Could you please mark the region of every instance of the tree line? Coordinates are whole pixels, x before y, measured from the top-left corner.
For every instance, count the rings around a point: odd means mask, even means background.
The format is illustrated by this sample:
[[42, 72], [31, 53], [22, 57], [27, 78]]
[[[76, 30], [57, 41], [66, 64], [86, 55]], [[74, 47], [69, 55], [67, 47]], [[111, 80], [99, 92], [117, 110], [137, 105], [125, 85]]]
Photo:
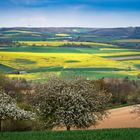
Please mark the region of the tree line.
[[[12, 128], [7, 129], [11, 131], [26, 130], [50, 130], [56, 127], [65, 127], [67, 131], [73, 128], [87, 128], [92, 125], [96, 125], [99, 120], [103, 120], [108, 115], [107, 108], [115, 106], [122, 104], [138, 104], [140, 100], [140, 87], [139, 89], [140, 81], [133, 81], [126, 78], [122, 80], [116, 79], [87, 80], [86, 78], [80, 77], [75, 77], [72, 79], [64, 79], [54, 76], [49, 77], [47, 82], [41, 83], [36, 83], [32, 81], [28, 81], [24, 79], [16, 78], [9, 78], [3, 74], [0, 74], [0, 130], [5, 130], [3, 129], [7, 124], [7, 122], [11, 121]], [[15, 126], [18, 126], [18, 128], [13, 128], [13, 122]], [[136, 111], [137, 113], [139, 109], [137, 107]]]

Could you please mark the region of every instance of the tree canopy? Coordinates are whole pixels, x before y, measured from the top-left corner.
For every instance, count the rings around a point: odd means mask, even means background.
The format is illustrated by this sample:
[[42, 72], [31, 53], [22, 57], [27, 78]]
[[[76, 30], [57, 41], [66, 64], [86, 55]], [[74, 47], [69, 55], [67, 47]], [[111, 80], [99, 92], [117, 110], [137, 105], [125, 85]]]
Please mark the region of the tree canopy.
[[38, 103], [36, 104], [38, 108], [40, 114], [45, 121], [45, 126], [48, 127], [62, 126], [67, 128], [69, 131], [71, 127], [84, 128], [86, 128], [96, 124], [97, 120], [103, 119], [103, 118], [106, 114], [105, 108], [107, 104], [108, 101], [110, 100], [111, 94], [107, 93], [103, 90], [98, 90], [91, 81], [85, 80], [87, 79], [78, 78], [74, 80], [64, 80], [54, 77], [49, 80], [47, 84], [37, 88], [36, 90]]
[[1, 121], [4, 120], [8, 119], [17, 120], [26, 120], [30, 119], [31, 120], [35, 118], [35, 114], [29, 111], [24, 111], [26, 110], [20, 109], [17, 105], [17, 104], [15, 100], [5, 93], [4, 92], [3, 90], [0, 90], [0, 127], [1, 125]]

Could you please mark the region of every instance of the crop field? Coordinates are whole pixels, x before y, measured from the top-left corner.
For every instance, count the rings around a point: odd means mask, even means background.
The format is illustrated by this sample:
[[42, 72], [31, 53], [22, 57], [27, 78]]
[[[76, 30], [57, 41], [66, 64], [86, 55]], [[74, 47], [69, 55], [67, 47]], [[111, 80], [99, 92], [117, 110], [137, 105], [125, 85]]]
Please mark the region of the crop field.
[[140, 39], [127, 39], [123, 40], [124, 39], [120, 40], [113, 41], [116, 42], [140, 42]]
[[[73, 68], [93, 68], [91, 67], [97, 68], [101, 68], [101, 66], [104, 68], [114, 68], [127, 69], [128, 66], [121, 62], [114, 61], [99, 57], [95, 55], [91, 54], [67, 53], [65, 53], [65, 55], [62, 53], [27, 53], [19, 52], [21, 53], [13, 52], [0, 52], [1, 64], [11, 67], [15, 69], [29, 69], [45, 67], [54, 67]], [[109, 63], [108, 64], [108, 65], [105, 64]]]
[[92, 139], [97, 140], [139, 140], [140, 136], [140, 129], [104, 129], [102, 130], [95, 130], [79, 131], [75, 131], [65, 132], [67, 131], [59, 132], [19, 132], [9, 133], [11, 132], [5, 133], [0, 133], [0, 140], [30, 140], [50, 140], [94, 140]]
[[[78, 74], [79, 72], [79, 74], [83, 73], [83, 75], [88, 74], [86, 75], [90, 74], [94, 76], [95, 77], [101, 75], [101, 76], [112, 75], [121, 75], [133, 77], [139, 74], [139, 69], [135, 66], [140, 64], [140, 60], [131, 60], [117, 61], [111, 60], [99, 56], [95, 56], [98, 54], [78, 53], [45, 53], [25, 52], [0, 52], [0, 59], [1, 67], [0, 65], [1, 70], [5, 69], [8, 71], [12, 70], [10, 69], [17, 70], [22, 70], [27, 71], [28, 74], [25, 75], [25, 77], [40, 77], [40, 74], [37, 73], [48, 73], [56, 71], [57, 72], [63, 73], [66, 71], [73, 71]], [[131, 67], [131, 71], [127, 70], [130, 65]], [[24, 76], [23, 74], [22, 77]]]
[[[0, 37], [6, 40], [10, 38], [13, 41], [5, 45], [0, 43], [0, 71], [5, 72], [8, 76], [13, 77], [21, 77], [29, 79], [38, 79], [43, 80], [51, 74], [56, 74], [63, 77], [70, 74], [67, 73], [71, 73], [76, 75], [80, 75], [88, 78], [95, 79], [106, 77], [123, 78], [128, 77], [132, 79], [137, 79], [137, 77], [140, 73], [140, 50], [135, 48], [131, 48], [116, 46], [118, 45], [111, 44], [112, 40], [101, 38], [94, 39], [90, 41], [86, 41], [87, 37], [92, 35], [86, 35], [86, 30], [81, 29], [77, 31], [72, 29], [73, 33], [61, 33], [43, 32], [28, 30], [11, 29], [4, 31], [0, 31]], [[14, 71], [23, 72], [22, 74], [18, 73], [18, 74]], [[51, 40], [53, 37], [53, 41], [45, 41], [47, 40]], [[78, 38], [85, 39], [82, 41]], [[46, 39], [43, 37], [46, 36]]]
[[135, 55], [140, 56], [140, 52], [135, 52], [129, 51], [131, 52], [121, 52], [115, 53], [117, 52], [113, 53], [100, 53], [96, 54], [96, 56], [109, 57], [113, 57], [120, 56], [118, 57], [123, 56], [130, 56], [132, 55], [135, 56], [133, 55], [137, 56]]
[[71, 35], [67, 34], [54, 34], [57, 36], [62, 37], [67, 37]]
[[33, 46], [33, 45], [38, 46], [43, 46], [41, 47], [46, 46], [61, 46], [65, 44], [80, 45], [90, 45], [93, 46], [91, 45], [102, 46], [112, 46], [114, 45], [103, 43], [89, 42], [77, 42], [63, 41], [52, 41], [54, 42], [50, 41], [22, 41], [18, 42], [22, 45]]

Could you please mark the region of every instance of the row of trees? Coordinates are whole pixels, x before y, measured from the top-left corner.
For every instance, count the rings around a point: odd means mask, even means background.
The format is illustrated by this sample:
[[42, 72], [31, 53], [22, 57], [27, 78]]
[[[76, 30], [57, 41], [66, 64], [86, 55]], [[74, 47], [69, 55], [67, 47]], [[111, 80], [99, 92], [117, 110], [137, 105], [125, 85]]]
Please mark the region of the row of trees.
[[[67, 80], [59, 78], [54, 76], [49, 78], [49, 80], [45, 83], [35, 83], [27, 81], [24, 79], [10, 79], [1, 73], [0, 78], [0, 122], [3, 122], [9, 119], [12, 120], [25, 120], [29, 122], [34, 121], [35, 129], [53, 129], [55, 127], [66, 127], [67, 131], [71, 129], [71, 127], [80, 128], [86, 128], [96, 124], [98, 121], [104, 119], [108, 114], [106, 110], [107, 107], [122, 104], [136, 104], [140, 103], [140, 91], [139, 87], [140, 83], [137, 81], [132, 81], [127, 78], [123, 80], [113, 79], [103, 79], [95, 81], [96, 80], [88, 80], [84, 78], [80, 77], [75, 77], [71, 80]], [[135, 107], [135, 112], [140, 112], [139, 106], [138, 105], [136, 109]], [[39, 124], [41, 127], [39, 128]]]
[[106, 79], [99, 80], [102, 84], [102, 88], [103, 88], [107, 91], [112, 93], [111, 105], [117, 104], [115, 105], [124, 104], [139, 104], [140, 102], [140, 81], [130, 80], [130, 79], [126, 77], [127, 78], [121, 79], [110, 79], [112, 78], [105, 80]]
[[[1, 89], [0, 96], [1, 94], [0, 106], [1, 120], [3, 121], [7, 119], [17, 120], [38, 119], [42, 120], [45, 129], [51, 129], [55, 127], [66, 127], [68, 131], [72, 127], [81, 128], [85, 128], [96, 124], [97, 121], [103, 119], [108, 114], [105, 110], [106, 106], [110, 99], [111, 95], [103, 90], [97, 89], [92, 82], [87, 80], [83, 78], [76, 78], [72, 80], [65, 80], [55, 77], [50, 78], [47, 83], [39, 84], [28, 83], [26, 80], [14, 79], [10, 79], [1, 74], [1, 76]], [[17, 105], [16, 103], [13, 98], [17, 98]], [[24, 102], [24, 106], [20, 107], [22, 103], [22, 106]], [[32, 113], [31, 111], [35, 112], [37, 114]], [[39, 116], [36, 119], [35, 116]]]

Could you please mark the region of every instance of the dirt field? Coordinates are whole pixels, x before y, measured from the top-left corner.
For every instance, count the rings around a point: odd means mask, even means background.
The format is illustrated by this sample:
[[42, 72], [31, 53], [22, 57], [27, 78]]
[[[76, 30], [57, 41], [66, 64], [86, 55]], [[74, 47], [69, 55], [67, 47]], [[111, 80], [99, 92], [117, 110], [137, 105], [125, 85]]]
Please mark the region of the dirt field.
[[140, 56], [123, 56], [125, 57], [121, 57], [109, 58], [107, 59], [114, 60], [127, 60], [131, 59], [131, 60], [135, 59], [139, 59], [140, 57]]
[[[100, 122], [99, 123], [96, 127], [96, 128], [93, 126], [87, 129], [97, 129], [112, 128], [140, 128], [140, 117], [137, 116], [137, 114], [132, 113], [133, 108], [131, 107], [133, 106], [127, 106], [129, 107], [125, 107], [114, 109], [109, 110], [109, 114], [110, 113], [108, 117], [109, 118], [107, 118], [104, 120]], [[57, 129], [53, 129], [56, 130], [65, 130], [65, 128], [55, 128]], [[71, 129], [74, 130], [76, 129]]]
[[[109, 117], [103, 121], [101, 122], [100, 123], [96, 128], [96, 129], [101, 128], [140, 128], [140, 117], [139, 117], [135, 114], [130, 112], [132, 112], [132, 107], [128, 106], [130, 107], [124, 107], [116, 109], [113, 109], [109, 111], [110, 113]], [[92, 126], [90, 129], [94, 129]]]

